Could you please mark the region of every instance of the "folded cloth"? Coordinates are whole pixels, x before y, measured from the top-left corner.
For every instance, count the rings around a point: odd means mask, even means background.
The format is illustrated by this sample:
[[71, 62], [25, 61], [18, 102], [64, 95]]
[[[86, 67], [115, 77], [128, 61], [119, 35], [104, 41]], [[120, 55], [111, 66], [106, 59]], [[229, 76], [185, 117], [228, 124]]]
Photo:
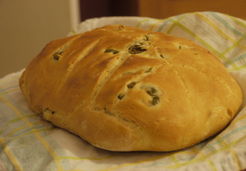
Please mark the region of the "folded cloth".
[[[0, 170], [20, 170], [43, 171], [47, 170], [82, 171], [86, 170], [93, 171], [136, 171], [150, 171], [152, 170], [157, 171], [161, 170], [170, 171], [176, 170], [185, 171], [199, 170], [230, 171], [246, 169], [246, 103], [245, 99], [242, 107], [238, 114], [228, 127], [219, 134], [190, 148], [174, 152], [129, 152], [125, 153], [105, 151], [92, 146], [80, 138], [62, 129], [53, 126], [46, 121], [42, 120], [40, 116], [30, 111], [18, 86], [18, 80], [22, 71], [5, 76], [0, 81]], [[139, 17], [111, 17], [91, 19], [81, 23], [78, 28], [69, 34], [73, 34], [90, 30], [108, 24], [121, 24], [139, 27], [144, 29], [162, 32], [192, 40], [214, 53], [225, 65], [241, 86], [245, 98], [246, 96], [246, 21], [238, 18], [215, 12], [198, 12], [184, 14], [168, 18], [163, 20]]]

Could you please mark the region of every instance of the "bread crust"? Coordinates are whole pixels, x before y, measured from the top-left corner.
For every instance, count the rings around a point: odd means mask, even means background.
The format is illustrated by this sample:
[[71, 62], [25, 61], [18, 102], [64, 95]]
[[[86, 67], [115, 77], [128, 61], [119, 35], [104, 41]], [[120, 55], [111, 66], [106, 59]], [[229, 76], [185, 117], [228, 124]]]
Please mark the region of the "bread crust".
[[50, 42], [41, 52], [27, 67], [20, 79], [20, 87], [31, 109], [35, 112], [42, 114], [43, 118], [57, 126], [65, 129], [77, 135], [97, 147], [113, 151], [170, 151], [185, 148], [195, 144], [219, 132], [231, 121], [236, 114], [242, 102], [242, 93], [239, 86], [219, 60], [207, 50], [188, 40], [171, 36], [157, 32], [146, 31], [136, 28], [119, 25], [110, 25], [70, 37]]

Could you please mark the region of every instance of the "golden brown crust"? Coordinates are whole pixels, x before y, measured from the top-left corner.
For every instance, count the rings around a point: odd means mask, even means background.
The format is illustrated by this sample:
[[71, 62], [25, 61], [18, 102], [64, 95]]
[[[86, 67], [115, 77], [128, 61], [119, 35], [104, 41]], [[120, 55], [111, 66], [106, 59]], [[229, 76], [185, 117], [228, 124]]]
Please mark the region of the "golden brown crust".
[[213, 135], [225, 127], [235, 115], [242, 102], [242, 93], [240, 88], [216, 57], [206, 50], [188, 40], [173, 37], [160, 33], [147, 31], [125, 26], [111, 25], [49, 43], [42, 51], [28, 66], [20, 79], [20, 87], [32, 110], [42, 114], [45, 119], [60, 127], [68, 130], [78, 135], [92, 144], [101, 148], [114, 151], [171, 151], [191, 146]]

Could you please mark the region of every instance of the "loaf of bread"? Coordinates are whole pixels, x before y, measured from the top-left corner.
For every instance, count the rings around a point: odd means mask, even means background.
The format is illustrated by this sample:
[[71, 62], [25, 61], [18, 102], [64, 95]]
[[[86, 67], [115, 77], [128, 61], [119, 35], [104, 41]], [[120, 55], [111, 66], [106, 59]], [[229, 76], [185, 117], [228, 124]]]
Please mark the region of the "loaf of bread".
[[145, 31], [137, 28], [120, 25], [110, 25], [90, 31], [50, 42], [41, 52], [26, 68], [20, 79], [20, 87], [31, 109], [58, 127], [63, 128], [79, 136], [94, 146], [111, 151], [171, 151], [186, 148], [200, 142], [222, 130], [235, 116], [242, 102], [242, 93], [239, 86], [223, 65], [212, 53], [188, 40], [174, 37], [158, 32]]

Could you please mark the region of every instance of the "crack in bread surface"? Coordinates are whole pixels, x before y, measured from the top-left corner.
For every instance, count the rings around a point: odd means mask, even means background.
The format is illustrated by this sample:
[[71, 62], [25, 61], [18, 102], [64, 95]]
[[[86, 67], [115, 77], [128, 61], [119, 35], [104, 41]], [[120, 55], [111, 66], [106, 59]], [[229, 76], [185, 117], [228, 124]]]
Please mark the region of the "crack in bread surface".
[[100, 39], [99, 39], [95, 41], [90, 44], [86, 47], [81, 50], [83, 51], [80, 51], [79, 56], [78, 54], [74, 61], [70, 64], [69, 65], [63, 78], [62, 78], [60, 83], [57, 89], [56, 88], [56, 92], [59, 92], [62, 87], [69, 77], [70, 73], [72, 73], [73, 70], [79, 62], [91, 53], [95, 48], [100, 41]]
[[129, 55], [127, 52], [125, 52], [117, 58], [118, 57], [114, 57], [113, 61], [109, 63], [107, 67], [105, 69], [101, 74], [91, 94], [90, 100], [91, 104], [91, 106], [95, 106], [95, 101], [98, 95], [104, 86], [111, 77], [116, 70], [128, 59]]
[[119, 121], [125, 125], [127, 125], [127, 127], [134, 128], [139, 128], [139, 125], [134, 121], [126, 118], [116, 112], [114, 112], [110, 111], [106, 106], [103, 109], [95, 108], [94, 109], [95, 112], [101, 112], [115, 118]]

